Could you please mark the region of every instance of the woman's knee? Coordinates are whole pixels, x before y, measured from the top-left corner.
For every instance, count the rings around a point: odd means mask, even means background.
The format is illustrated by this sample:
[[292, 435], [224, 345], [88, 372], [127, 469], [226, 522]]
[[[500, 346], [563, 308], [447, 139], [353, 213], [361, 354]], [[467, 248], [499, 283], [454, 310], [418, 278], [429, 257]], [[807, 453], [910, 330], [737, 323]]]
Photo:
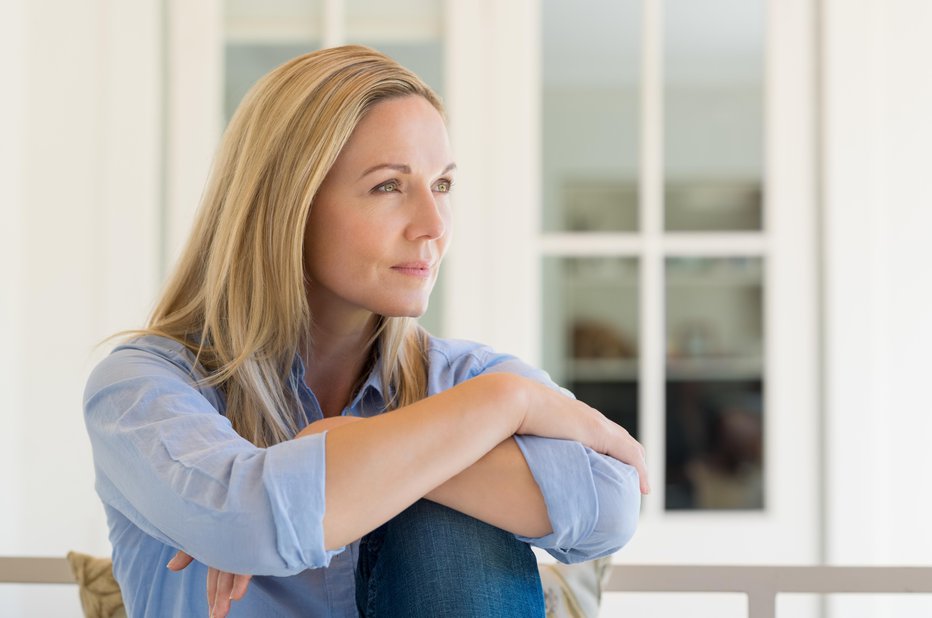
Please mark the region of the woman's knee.
[[543, 616], [543, 600], [536, 559], [529, 546], [519, 541], [510, 533], [428, 500], [421, 500], [364, 538], [361, 543], [357, 573], [357, 602], [366, 615], [389, 615], [403, 606], [410, 615], [491, 616]]

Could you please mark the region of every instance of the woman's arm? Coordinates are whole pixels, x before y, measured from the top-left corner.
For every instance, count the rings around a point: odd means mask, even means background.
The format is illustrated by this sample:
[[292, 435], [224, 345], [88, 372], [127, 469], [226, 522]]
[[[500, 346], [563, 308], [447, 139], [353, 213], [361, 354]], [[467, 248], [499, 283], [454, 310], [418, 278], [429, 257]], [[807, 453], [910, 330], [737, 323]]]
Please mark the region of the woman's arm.
[[[643, 448], [622, 428], [588, 406], [527, 378], [507, 373], [495, 373], [476, 377], [438, 394], [392, 412], [332, 429], [327, 434], [326, 510], [323, 522], [325, 545], [328, 549], [346, 545], [385, 522], [411, 504], [471, 466], [515, 433], [580, 441], [596, 451], [640, 467], [646, 491], [646, 471], [643, 467]], [[359, 496], [367, 496], [365, 503], [360, 505]]]
[[[633, 458], [604, 456], [577, 442], [521, 435], [495, 448], [509, 457], [497, 458], [492, 466], [492, 453], [440, 487], [435, 494], [442, 503], [515, 533], [519, 539], [545, 549], [562, 562], [577, 562], [612, 553], [627, 543], [633, 535], [639, 517], [640, 494], [649, 492], [642, 449]], [[515, 357], [496, 353], [488, 347], [470, 343], [439, 341], [432, 362], [456, 383], [473, 376], [491, 373], [511, 373], [525, 377], [571, 398], [572, 394], [558, 387], [545, 372], [524, 363]], [[519, 448], [507, 449], [508, 443], [516, 443]]]
[[[503, 441], [466, 469], [429, 492], [423, 497], [469, 515], [514, 534], [529, 537], [542, 537], [552, 532], [544, 498], [513, 436]], [[328, 431], [340, 426], [365, 420], [355, 416], [341, 416], [328, 418], [312, 423], [295, 437], [300, 438]]]
[[287, 575], [326, 565], [333, 552], [380, 525], [449, 479], [461, 473], [514, 433], [530, 433], [575, 439], [592, 445], [597, 450], [634, 454], [622, 435], [602, 430], [604, 420], [599, 413], [519, 376], [481, 376], [403, 409], [333, 429], [327, 433], [260, 449], [238, 436], [216, 407], [216, 398], [196, 387], [184, 350], [144, 344], [123, 347], [97, 366], [87, 385], [84, 416], [94, 449], [98, 490], [103, 500], [161, 542], [186, 551], [199, 561], [230, 572]]
[[[551, 530], [547, 507], [540, 489], [531, 473], [526, 460], [514, 438], [507, 438], [470, 466], [423, 496], [521, 536], [540, 537], [550, 534]], [[216, 616], [225, 616], [230, 607], [230, 601], [240, 599], [246, 592], [251, 576], [234, 574], [211, 567], [208, 571], [208, 602]], [[299, 439], [350, 426], [363, 427], [372, 420], [349, 416], [340, 416], [321, 420], [311, 424], [295, 437]], [[552, 414], [548, 420], [526, 420], [517, 431], [570, 431], [570, 428], [559, 429], [565, 423], [576, 424], [580, 419]], [[561, 394], [523, 379], [518, 379], [518, 384], [528, 388], [529, 404], [547, 409], [546, 401]], [[618, 441], [627, 451], [614, 445], [616, 455], [641, 458], [644, 449], [629, 437]], [[171, 570], [183, 570], [192, 560], [190, 555], [180, 551], [169, 564]], [[600, 415], [588, 413], [584, 415], [598, 419]], [[620, 435], [627, 436], [626, 432], [617, 428]], [[483, 381], [474, 379], [473, 385]], [[603, 433], [613, 433], [611, 428]], [[404, 413], [396, 410], [393, 414]]]
[[514, 534], [526, 537], [542, 537], [552, 533], [552, 528], [544, 498], [539, 487], [535, 481], [530, 469], [514, 438], [507, 438], [471, 466], [427, 494], [425, 498], [439, 503]]
[[545, 549], [560, 561], [567, 563], [593, 559], [616, 551], [630, 540], [636, 527], [640, 508], [640, 481], [636, 468], [606, 456], [599, 455], [577, 443], [526, 436], [506, 440], [473, 465], [429, 493], [425, 497], [513, 533], [521, 540]]

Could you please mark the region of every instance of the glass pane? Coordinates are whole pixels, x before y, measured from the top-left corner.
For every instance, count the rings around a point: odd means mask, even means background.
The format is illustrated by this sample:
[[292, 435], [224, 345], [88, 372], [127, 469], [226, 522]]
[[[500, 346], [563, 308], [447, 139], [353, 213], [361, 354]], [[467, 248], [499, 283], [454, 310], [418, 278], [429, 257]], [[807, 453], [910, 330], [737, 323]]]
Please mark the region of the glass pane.
[[224, 113], [226, 122], [229, 121], [243, 97], [259, 78], [286, 61], [319, 48], [319, 43], [311, 41], [305, 44], [234, 43], [227, 43], [225, 49]]
[[223, 0], [224, 16], [225, 59], [224, 80], [224, 118], [228, 122], [245, 93], [262, 76], [280, 64], [292, 58], [319, 48], [322, 35], [322, 0]]
[[323, 0], [223, 0], [225, 35], [228, 40], [245, 41], [286, 42], [297, 42], [322, 38], [322, 16]]
[[[227, 24], [235, 28], [244, 22], [249, 22], [249, 28], [268, 28], [268, 24], [282, 24], [286, 22], [299, 22], [312, 23], [318, 20], [321, 14], [322, 0], [224, 0], [224, 16]], [[270, 30], [266, 30], [266, 36], [273, 36]]]
[[443, 7], [443, 0], [395, 0], [389, 3], [378, 0], [346, 0], [347, 42], [370, 46], [390, 56], [404, 66], [413, 71], [442, 97], [444, 89]]
[[542, 42], [543, 198], [543, 228], [548, 231], [634, 231], [638, 230], [638, 144], [641, 2], [637, 0], [542, 0], [543, 38]]
[[638, 359], [639, 307], [638, 262], [632, 258], [604, 258], [548, 257], [543, 260], [543, 289], [544, 367], [557, 383], [573, 391], [576, 396], [622, 425], [634, 436], [638, 436]]
[[763, 266], [761, 258], [668, 258], [666, 262], [666, 509], [761, 509], [764, 505], [763, 467], [764, 387], [763, 362]]
[[347, 25], [347, 38], [349, 43], [358, 43], [362, 40], [408, 43], [441, 39], [443, 31], [444, 0], [395, 0], [388, 2], [381, 0], [345, 0]]
[[763, 226], [763, 98], [764, 0], [668, 0], [664, 5], [664, 25], [665, 213], [666, 229], [670, 231], [712, 231], [761, 230]]

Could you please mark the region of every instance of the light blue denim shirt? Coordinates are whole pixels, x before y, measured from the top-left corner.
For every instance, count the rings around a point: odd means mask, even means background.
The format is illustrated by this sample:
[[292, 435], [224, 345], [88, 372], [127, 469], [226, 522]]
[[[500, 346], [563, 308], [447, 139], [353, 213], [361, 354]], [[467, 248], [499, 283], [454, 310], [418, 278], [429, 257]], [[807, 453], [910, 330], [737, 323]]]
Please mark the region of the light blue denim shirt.
[[[205, 564], [231, 572], [256, 574], [244, 599], [233, 604], [230, 616], [308, 616], [355, 617], [354, 576], [358, 542], [334, 551], [324, 550], [323, 531], [326, 432], [260, 449], [238, 435], [224, 415], [224, 398], [216, 389], [199, 385], [192, 355], [180, 343], [148, 335], [117, 347], [91, 374], [85, 392], [85, 418], [93, 449], [97, 490], [106, 511], [113, 550], [114, 568], [130, 616], [207, 616]], [[515, 437], [544, 496], [553, 532], [542, 538], [516, 537], [543, 549], [563, 562], [578, 562], [613, 553], [633, 536], [641, 503], [636, 470], [574, 442], [529, 436]], [[555, 387], [546, 373], [477, 343], [431, 338], [428, 393], [435, 394], [483, 373], [513, 372]], [[366, 417], [381, 413], [384, 401], [375, 369], [343, 414]], [[298, 421], [299, 428], [323, 417], [314, 395], [304, 384], [304, 366], [296, 358], [292, 376], [298, 385], [305, 416]], [[179, 547], [198, 560], [180, 573], [170, 572], [165, 565]]]

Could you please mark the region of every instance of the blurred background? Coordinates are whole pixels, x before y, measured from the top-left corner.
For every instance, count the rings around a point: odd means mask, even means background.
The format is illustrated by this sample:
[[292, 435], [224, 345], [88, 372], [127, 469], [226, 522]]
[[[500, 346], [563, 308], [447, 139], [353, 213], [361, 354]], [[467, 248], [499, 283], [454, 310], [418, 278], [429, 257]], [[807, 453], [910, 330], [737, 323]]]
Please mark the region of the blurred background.
[[[0, 433], [0, 555], [60, 556], [73, 549], [106, 556], [109, 544], [81, 414], [83, 381], [106, 350], [105, 336], [143, 324], [187, 235], [219, 137], [241, 98], [258, 77], [291, 57], [326, 46], [359, 42], [384, 51], [422, 76], [444, 98], [459, 168], [455, 201], [455, 240], [423, 324], [436, 335], [481, 340], [543, 367], [560, 383], [628, 428], [647, 447], [654, 491], [644, 502], [639, 533], [614, 559], [617, 563], [932, 565], [930, 454], [929, 352], [932, 348], [932, 282], [921, 270], [932, 261], [932, 190], [928, 181], [932, 135], [932, 4], [923, 0], [256, 0], [82, 0], [5, 0], [0, 10], [0, 206], [0, 402], [4, 431]], [[603, 616], [745, 616], [737, 595], [611, 594], [604, 601]], [[795, 595], [780, 599], [780, 616], [932, 616], [932, 599], [871, 596], [819, 598]], [[74, 588], [0, 585], [0, 615], [79, 616]]]

